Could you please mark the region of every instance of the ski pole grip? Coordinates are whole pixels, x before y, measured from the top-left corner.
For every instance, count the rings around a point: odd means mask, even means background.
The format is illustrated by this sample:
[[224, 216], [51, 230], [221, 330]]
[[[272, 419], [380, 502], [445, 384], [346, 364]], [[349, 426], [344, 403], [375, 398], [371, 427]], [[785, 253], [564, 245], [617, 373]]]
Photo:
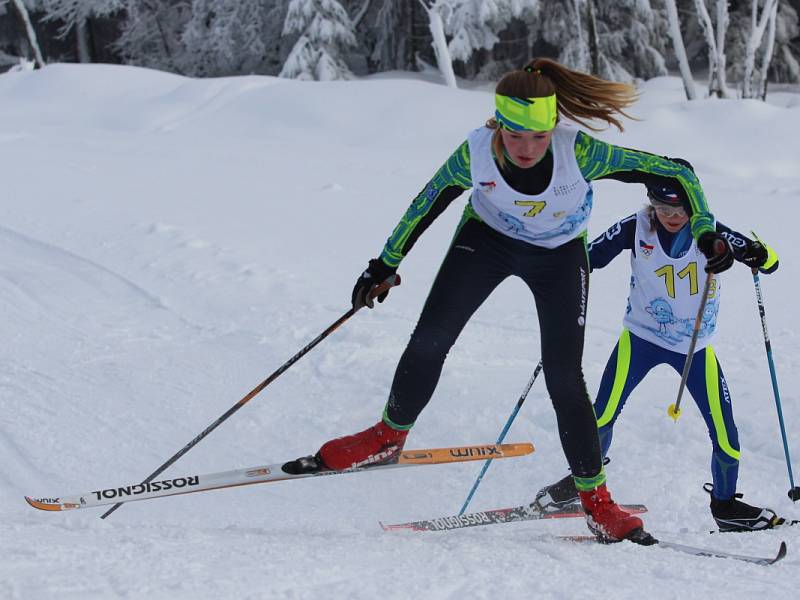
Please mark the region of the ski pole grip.
[[376, 298], [388, 290], [395, 286], [399, 286], [401, 282], [401, 277], [397, 274], [393, 274], [376, 287], [369, 293], [369, 297], [371, 300]]
[[714, 254], [718, 256], [724, 254], [726, 250], [725, 242], [721, 239], [717, 239], [714, 241], [713, 248]]

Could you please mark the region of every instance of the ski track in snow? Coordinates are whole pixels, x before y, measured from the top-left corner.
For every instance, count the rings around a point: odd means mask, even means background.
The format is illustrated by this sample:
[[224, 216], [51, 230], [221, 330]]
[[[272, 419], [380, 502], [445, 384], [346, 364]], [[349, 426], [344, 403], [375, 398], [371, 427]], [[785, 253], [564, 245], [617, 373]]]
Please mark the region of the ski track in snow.
[[[701, 484], [709, 479], [709, 438], [689, 396], [677, 425], [665, 415], [678, 390], [679, 374], [664, 366], [654, 369], [631, 397], [615, 431], [608, 477], [617, 501], [647, 503], [646, 525], [658, 538], [739, 553], [770, 556], [785, 539], [790, 549], [786, 560], [767, 568], [729, 560], [693, 558], [663, 549], [556, 542], [552, 535], [586, 533], [584, 522], [517, 523], [443, 533], [385, 534], [377, 524], [455, 514], [481, 467], [476, 463], [350, 475], [130, 503], [102, 522], [99, 510], [49, 514], [31, 510], [22, 497], [75, 493], [139, 482], [347, 310], [352, 283], [432, 173], [492, 107], [490, 89], [454, 90], [397, 75], [343, 83], [313, 84], [258, 77], [194, 80], [136, 68], [101, 65], [54, 65], [40, 72], [0, 74], [0, 152], [7, 191], [0, 214], [0, 599], [214, 598], [622, 598], [785, 598], [796, 593], [800, 527], [749, 535], [707, 535], [713, 524]], [[602, 139], [693, 160], [717, 218], [745, 234], [754, 228], [782, 256], [779, 273], [761, 278], [791, 448], [798, 457], [800, 359], [794, 310], [799, 255], [794, 246], [800, 126], [795, 94], [770, 94], [770, 104], [709, 100], [685, 103], [678, 78], [649, 80], [625, 135], [607, 130]], [[463, 197], [431, 226], [402, 265], [403, 282], [377, 310], [360, 312], [164, 473], [169, 477], [266, 464], [313, 452], [330, 437], [356, 431], [377, 422], [398, 361], [459, 218]], [[540, 357], [537, 323], [529, 290], [518, 281], [507, 281], [480, 308], [451, 351], [436, 394], [409, 438], [408, 448], [495, 441]], [[741, 266], [725, 276], [716, 350], [731, 389], [743, 452], [739, 490], [754, 504], [768, 504], [790, 519], [800, 515], [786, 497], [788, 482], [751, 279]], [[505, 441], [533, 441], [537, 451], [530, 457], [493, 462], [469, 510], [519, 505], [567, 471], [541, 375]], [[619, 334], [629, 277], [625, 256], [591, 278], [584, 370], [592, 395]], [[591, 237], [642, 206], [641, 187], [598, 181]]]

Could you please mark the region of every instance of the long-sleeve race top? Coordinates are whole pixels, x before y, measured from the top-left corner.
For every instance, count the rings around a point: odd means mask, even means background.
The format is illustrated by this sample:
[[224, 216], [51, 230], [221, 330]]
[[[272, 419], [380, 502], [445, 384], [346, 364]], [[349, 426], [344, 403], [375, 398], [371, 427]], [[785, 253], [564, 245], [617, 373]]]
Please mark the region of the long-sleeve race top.
[[[714, 222], [698, 179], [690, 169], [665, 157], [609, 144], [596, 139], [581, 131], [576, 135], [575, 154], [582, 175], [586, 181], [609, 179], [632, 183], [652, 183], [672, 186], [678, 191], [683, 204], [691, 218], [691, 232], [695, 238], [714, 229]], [[397, 267], [423, 232], [450, 204], [453, 200], [472, 187], [469, 146], [466, 140], [454, 152], [415, 198], [385, 244], [380, 258], [389, 266]], [[511, 187], [522, 194], [535, 195], [542, 193], [549, 185], [553, 170], [552, 152], [548, 152], [534, 167], [522, 169], [507, 159], [507, 168], [501, 170], [503, 177]]]
[[[604, 233], [591, 242], [588, 247], [591, 270], [600, 269], [606, 266], [617, 256], [625, 250], [630, 250], [635, 256], [636, 225], [637, 219], [635, 213], [619, 221], [613, 225]], [[690, 249], [692, 238], [688, 227], [683, 228], [674, 234], [669, 232], [658, 223], [656, 229], [662, 247], [667, 254], [673, 258], [680, 258]], [[742, 262], [746, 249], [755, 242], [751, 239], [717, 221], [715, 230], [726, 238], [730, 244], [736, 260]]]

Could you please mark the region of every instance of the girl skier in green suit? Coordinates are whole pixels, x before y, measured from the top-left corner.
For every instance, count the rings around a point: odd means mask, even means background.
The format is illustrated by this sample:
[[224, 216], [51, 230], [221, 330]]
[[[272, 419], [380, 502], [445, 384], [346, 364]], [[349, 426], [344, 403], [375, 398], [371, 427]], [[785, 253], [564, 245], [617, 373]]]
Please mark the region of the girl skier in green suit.
[[[541, 352], [547, 388], [556, 412], [561, 442], [592, 531], [606, 542], [642, 536], [642, 520], [620, 509], [608, 492], [595, 418], [581, 368], [589, 277], [585, 235], [593, 201], [592, 181], [612, 178], [625, 182], [673, 184], [679, 191], [681, 203], [691, 217], [691, 232], [708, 261], [708, 269], [718, 273], [730, 267], [733, 258], [729, 244], [716, 232], [700, 183], [690, 169], [659, 156], [602, 142], [563, 121], [562, 117], [594, 129], [588, 121], [599, 120], [623, 130], [619, 118], [636, 99], [634, 88], [571, 70], [550, 59], [539, 58], [504, 76], [496, 87], [494, 117], [467, 137], [417, 196], [389, 238], [380, 256], [372, 260], [354, 285], [352, 305], [373, 307], [369, 292], [393, 275], [422, 232], [463, 191], [472, 188], [470, 200], [397, 369], [381, 421], [367, 430], [326, 442], [315, 456], [297, 460], [299, 470], [336, 469], [395, 461], [416, 419], [434, 393], [446, 355], [472, 314], [504, 279], [513, 275], [522, 278], [533, 294], [541, 331]], [[725, 249], [715, 255], [714, 246]]]

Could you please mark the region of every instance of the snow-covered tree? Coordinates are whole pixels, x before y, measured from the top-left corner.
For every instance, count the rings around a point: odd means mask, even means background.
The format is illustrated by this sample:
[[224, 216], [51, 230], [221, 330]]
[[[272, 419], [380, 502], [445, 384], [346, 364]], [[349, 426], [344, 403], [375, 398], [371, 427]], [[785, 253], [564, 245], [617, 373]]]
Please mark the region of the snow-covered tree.
[[189, 20], [181, 34], [182, 50], [180, 64], [184, 73], [196, 76], [216, 76], [268, 72], [268, 56], [271, 50], [270, 40], [276, 40], [280, 35], [281, 3], [262, 0], [192, 0]]
[[[775, 17], [768, 19], [761, 43], [754, 53], [751, 76], [752, 97], [760, 97], [764, 95], [767, 75], [771, 81], [800, 83], [800, 64], [798, 58], [796, 38], [800, 33], [800, 19], [790, 0], [780, 0], [776, 3]], [[728, 75], [731, 80], [737, 80], [743, 88], [745, 69], [749, 62], [748, 55], [753, 29], [752, 6], [748, 0], [738, 4], [736, 10], [732, 10], [728, 44]]]
[[283, 27], [283, 35], [300, 34], [284, 64], [279, 77], [313, 80], [324, 80], [347, 79], [353, 76], [344, 59], [346, 48], [357, 44], [352, 22], [341, 4], [335, 0], [291, 0]]
[[[747, 98], [759, 97], [762, 92], [758, 85], [756, 77], [759, 69], [767, 70], [773, 47], [775, 31], [774, 22], [776, 18], [778, 0], [763, 0], [763, 6], [758, 6], [762, 4], [757, 0], [751, 0], [751, 26], [746, 45], [744, 63], [744, 73], [742, 81], [742, 97]], [[758, 51], [764, 42], [764, 35], [769, 27], [773, 38], [767, 41], [761, 58], [760, 65], [756, 65]], [[770, 28], [769, 23], [774, 23]]]
[[635, 78], [646, 78], [667, 74], [663, 54], [667, 28], [666, 19], [653, 11], [649, 0], [619, 0], [615, 2], [596, 2], [592, 0], [539, 0], [540, 10], [526, 19], [530, 32], [529, 40], [534, 48], [544, 42], [558, 53], [558, 60], [568, 66], [593, 73], [607, 79], [630, 82]]
[[716, 0], [716, 22], [713, 21], [706, 7], [704, 0], [694, 0], [695, 9], [702, 29], [708, 52], [709, 78], [709, 94], [728, 99], [730, 95], [726, 81], [726, 73], [727, 61], [725, 47], [725, 42], [729, 23], [728, 0]]
[[775, 81], [781, 82], [800, 83], [800, 53], [796, 42], [800, 34], [800, 17], [798, 13], [800, 2], [795, 2], [796, 8], [787, 0], [782, 0], [779, 4], [775, 24], [776, 28], [775, 37], [775, 49], [772, 59], [770, 71]]
[[427, 13], [429, 21], [429, 27], [433, 40], [432, 44], [434, 49], [438, 67], [446, 85], [453, 88], [457, 87], [456, 79], [452, 64], [452, 59], [445, 35], [444, 22], [450, 15], [452, 8], [448, 0], [418, 0]]
[[42, 9], [45, 13], [48, 20], [57, 20], [64, 24], [60, 32], [62, 36], [66, 36], [73, 28], [76, 34], [77, 54], [79, 62], [85, 63], [92, 62], [87, 23], [88, 18], [109, 16], [123, 8], [125, 0], [40, 0]]
[[766, 97], [767, 81], [770, 64], [771, 63], [775, 44], [776, 28], [777, 14], [779, 3], [776, 2], [771, 13], [769, 18], [762, 63], [760, 67], [760, 74], [758, 88], [759, 97], [764, 101]]
[[[25, 34], [27, 42], [30, 47], [33, 56], [35, 68], [43, 68], [45, 64], [44, 60], [35, 31], [33, 28], [28, 9], [22, 0], [9, 0], [10, 6], [12, 10], [16, 15]], [[0, 6], [5, 3], [4, 1]]]
[[379, 70], [405, 68], [404, 53], [408, 33], [407, 29], [401, 26], [403, 15], [402, 5], [394, 0], [383, 0], [378, 9], [374, 21], [369, 29], [370, 36], [374, 38], [374, 46], [369, 58], [374, 66]]
[[[453, 60], [467, 61], [477, 49], [491, 49], [499, 40], [498, 33], [507, 27], [511, 20], [520, 16], [523, 8], [522, 0], [450, 0], [445, 30], [451, 37], [448, 47]], [[533, 4], [538, 3], [534, 0]]]
[[669, 25], [670, 38], [672, 43], [673, 50], [679, 67], [687, 99], [692, 100], [697, 99], [697, 94], [681, 31], [680, 22], [677, 9], [676, 0], [665, 0], [665, 4]]
[[667, 74], [663, 53], [667, 27], [667, 23], [653, 10], [650, 0], [617, 0], [613, 2], [597, 2], [596, 7], [600, 46], [602, 51], [598, 75], [618, 81], [630, 80], [635, 77], [646, 79]]
[[588, 72], [592, 71], [590, 45], [588, 6], [586, 0], [570, 0], [566, 2], [555, 2], [551, 0], [542, 0], [533, 9], [526, 12], [523, 17], [528, 29], [528, 44], [535, 54], [542, 54], [540, 49], [543, 44], [547, 44], [548, 49], [558, 53], [557, 57], [559, 61], [568, 67]]
[[181, 72], [180, 65], [182, 54], [181, 34], [190, 17], [189, 8], [182, 0], [124, 0], [126, 17], [122, 25], [121, 35], [115, 44], [127, 63], [176, 72]]

